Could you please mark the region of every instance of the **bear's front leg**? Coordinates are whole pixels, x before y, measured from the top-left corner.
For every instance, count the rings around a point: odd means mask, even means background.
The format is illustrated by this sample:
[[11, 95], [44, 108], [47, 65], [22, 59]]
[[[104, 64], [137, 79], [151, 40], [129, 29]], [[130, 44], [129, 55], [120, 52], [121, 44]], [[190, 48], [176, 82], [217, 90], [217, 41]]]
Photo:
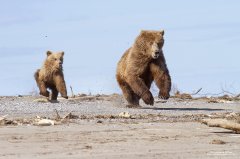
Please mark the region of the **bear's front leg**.
[[154, 99], [150, 91], [149, 90], [149, 89], [141, 78], [134, 76], [132, 76], [128, 78], [127, 81], [129, 85], [132, 89], [134, 92], [135, 93], [142, 98], [145, 103], [149, 105], [153, 105], [154, 103]]
[[162, 68], [159, 65], [155, 64], [151, 64], [150, 67], [151, 72], [154, 78], [154, 80], [158, 88], [160, 89], [158, 97], [164, 99], [168, 99], [170, 97], [171, 83], [171, 78], [169, 74], [169, 72], [166, 66]]
[[49, 93], [50, 94], [48, 90], [47, 92], [47, 88], [44, 82], [43, 81], [39, 81], [38, 83], [40, 91], [40, 95], [47, 97], [49, 97]]
[[158, 97], [164, 99], [169, 99], [170, 95], [171, 85], [171, 78], [168, 72], [169, 71], [165, 72], [164, 72], [161, 77], [157, 80], [156, 79], [156, 83], [160, 83], [160, 89]]
[[64, 98], [68, 99], [66, 86], [64, 78], [62, 74], [58, 74], [54, 76], [54, 80], [56, 87], [57, 91], [60, 92], [61, 96]]

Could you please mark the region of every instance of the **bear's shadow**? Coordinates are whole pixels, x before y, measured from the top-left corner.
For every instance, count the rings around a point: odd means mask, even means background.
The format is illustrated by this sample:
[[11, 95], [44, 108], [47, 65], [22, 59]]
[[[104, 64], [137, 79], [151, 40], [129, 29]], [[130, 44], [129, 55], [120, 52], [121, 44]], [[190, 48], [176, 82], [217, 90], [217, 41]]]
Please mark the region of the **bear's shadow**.
[[143, 107], [139, 109], [145, 109], [160, 110], [165, 110], [180, 111], [224, 111], [227, 109], [217, 109], [203, 108], [164, 108], [150, 107]]

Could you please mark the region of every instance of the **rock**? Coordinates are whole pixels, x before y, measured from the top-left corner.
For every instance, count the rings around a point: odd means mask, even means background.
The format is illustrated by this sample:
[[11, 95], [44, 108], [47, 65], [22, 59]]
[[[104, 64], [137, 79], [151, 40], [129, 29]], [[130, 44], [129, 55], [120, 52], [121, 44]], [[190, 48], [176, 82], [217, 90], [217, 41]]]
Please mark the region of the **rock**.
[[132, 116], [127, 112], [121, 112], [119, 115], [119, 117], [126, 118], [130, 118]]
[[46, 98], [38, 98], [40, 99], [35, 99], [34, 102], [46, 103], [50, 101]]
[[103, 121], [102, 120], [98, 120], [97, 123], [103, 123]]
[[50, 126], [55, 124], [56, 123], [52, 120], [48, 119], [42, 119], [38, 121], [37, 124], [37, 125], [42, 126]]
[[214, 140], [210, 143], [213, 144], [225, 144], [227, 143], [221, 140], [217, 139], [218, 140]]
[[3, 115], [5, 116], [0, 117], [0, 121], [5, 120], [8, 115]]

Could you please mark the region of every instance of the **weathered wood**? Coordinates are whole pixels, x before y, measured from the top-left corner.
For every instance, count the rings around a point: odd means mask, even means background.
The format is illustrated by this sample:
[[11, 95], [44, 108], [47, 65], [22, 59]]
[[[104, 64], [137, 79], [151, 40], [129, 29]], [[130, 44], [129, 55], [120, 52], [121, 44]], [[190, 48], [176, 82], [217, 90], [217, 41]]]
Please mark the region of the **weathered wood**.
[[203, 123], [209, 126], [210, 127], [219, 127], [227, 129], [232, 130], [237, 133], [240, 133], [240, 124], [236, 122], [224, 119], [203, 119], [202, 122]]

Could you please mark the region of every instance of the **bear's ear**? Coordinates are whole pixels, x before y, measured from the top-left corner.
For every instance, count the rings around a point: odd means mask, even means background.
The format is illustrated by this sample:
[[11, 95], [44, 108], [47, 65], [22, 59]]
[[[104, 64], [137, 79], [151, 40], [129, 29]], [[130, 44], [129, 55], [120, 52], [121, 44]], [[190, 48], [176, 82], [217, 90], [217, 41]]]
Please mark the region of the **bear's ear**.
[[47, 53], [47, 56], [49, 56], [53, 53], [51, 51], [47, 51], [46, 55]]
[[164, 35], [164, 30], [160, 30], [160, 33], [163, 37]]
[[140, 35], [140, 36], [145, 37], [143, 36], [147, 36], [148, 31], [146, 30], [141, 30]]
[[61, 56], [64, 56], [64, 51], [62, 51], [61, 54]]

